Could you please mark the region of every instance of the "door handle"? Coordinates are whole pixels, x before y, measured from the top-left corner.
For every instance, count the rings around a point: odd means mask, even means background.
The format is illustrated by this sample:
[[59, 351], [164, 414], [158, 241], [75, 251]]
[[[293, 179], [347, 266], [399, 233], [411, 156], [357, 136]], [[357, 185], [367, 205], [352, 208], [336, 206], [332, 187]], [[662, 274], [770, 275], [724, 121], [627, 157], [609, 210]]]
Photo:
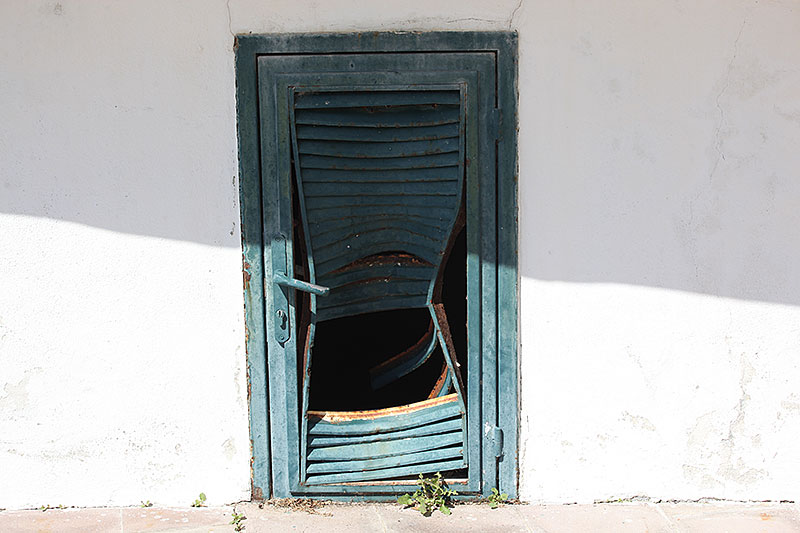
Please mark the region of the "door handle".
[[292, 288], [319, 296], [326, 296], [329, 292], [331, 288], [318, 285], [288, 277], [282, 272], [275, 272], [273, 276], [273, 280], [276, 284]]

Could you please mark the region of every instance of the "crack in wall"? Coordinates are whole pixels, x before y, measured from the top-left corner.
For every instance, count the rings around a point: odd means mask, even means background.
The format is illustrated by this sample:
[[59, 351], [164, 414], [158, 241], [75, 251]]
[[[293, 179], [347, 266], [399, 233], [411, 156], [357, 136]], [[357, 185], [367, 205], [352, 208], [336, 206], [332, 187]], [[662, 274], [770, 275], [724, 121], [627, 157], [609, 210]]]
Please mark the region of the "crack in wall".
[[490, 24], [500, 22], [497, 20], [489, 19], [473, 17], [467, 17], [465, 18], [449, 19], [445, 22], [448, 24], [454, 24], [460, 22], [470, 21], [485, 22]]
[[734, 42], [732, 56], [726, 68], [723, 87], [716, 97], [715, 102], [716, 107], [719, 113], [719, 120], [714, 135], [714, 146], [717, 153], [717, 157], [710, 173], [708, 177], [713, 178], [721, 160], [725, 160], [725, 156], [722, 147], [723, 142], [720, 136], [722, 129], [725, 124], [725, 113], [720, 101], [723, 96], [730, 86], [731, 82], [731, 74], [734, 63], [738, 55], [738, 47], [747, 19], [744, 19]]
[[[795, 504], [795, 500], [782, 499], [778, 500], [774, 499], [732, 499], [713, 497], [702, 497], [694, 499], [670, 499], [654, 498], [644, 495], [633, 495], [614, 499], [594, 500], [594, 504], [618, 504], [633, 503], [668, 504], [723, 503], [738, 503], [753, 504], [766, 503]], [[571, 504], [561, 504], [565, 506]]]
[[524, 0], [519, 0], [517, 4], [509, 17], [507, 27], [508, 30], [511, 30], [513, 25], [514, 19], [518, 12], [521, 8], [523, 4]]
[[231, 36], [235, 38], [234, 32], [232, 30], [232, 19], [230, 3], [231, 0], [226, 0], [227, 15], [228, 21], [228, 30]]

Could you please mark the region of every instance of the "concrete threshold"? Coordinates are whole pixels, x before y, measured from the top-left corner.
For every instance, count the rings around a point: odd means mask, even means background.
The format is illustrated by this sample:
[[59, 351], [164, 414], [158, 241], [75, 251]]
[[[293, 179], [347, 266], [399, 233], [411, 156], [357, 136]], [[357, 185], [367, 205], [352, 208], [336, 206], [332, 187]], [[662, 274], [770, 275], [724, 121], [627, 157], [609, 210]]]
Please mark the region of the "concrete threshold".
[[169, 532], [182, 533], [233, 532], [237, 530], [231, 522], [234, 510], [247, 518], [241, 522], [245, 533], [278, 532], [316, 533], [393, 532], [522, 532], [526, 533], [579, 532], [704, 532], [715, 533], [800, 532], [800, 506], [790, 503], [650, 503], [642, 502], [583, 505], [507, 505], [492, 510], [485, 504], [459, 504], [448, 517], [438, 512], [425, 518], [413, 509], [405, 509], [396, 504], [350, 504], [328, 503], [311, 506], [289, 505], [284, 502], [279, 506], [269, 504], [243, 503], [230, 506], [205, 508], [94, 508], [0, 511], [0, 533], [50, 532], [55, 533], [88, 533]]

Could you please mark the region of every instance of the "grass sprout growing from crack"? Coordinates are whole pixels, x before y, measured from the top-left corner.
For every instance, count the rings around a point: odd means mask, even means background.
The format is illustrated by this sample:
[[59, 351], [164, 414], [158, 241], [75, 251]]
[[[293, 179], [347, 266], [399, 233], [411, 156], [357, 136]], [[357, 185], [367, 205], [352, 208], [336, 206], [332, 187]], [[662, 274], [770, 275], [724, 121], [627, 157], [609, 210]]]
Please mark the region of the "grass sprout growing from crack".
[[204, 507], [207, 499], [206, 494], [201, 492], [199, 495], [198, 499], [197, 499], [190, 505], [193, 507]]
[[448, 488], [446, 481], [442, 479], [441, 473], [437, 472], [436, 474], [430, 477], [426, 477], [420, 474], [417, 483], [420, 487], [412, 495], [404, 494], [397, 499], [398, 503], [407, 507], [411, 507], [416, 506], [417, 510], [424, 516], [429, 516], [437, 509], [442, 513], [446, 515], [451, 515], [452, 497], [457, 495], [456, 491]]
[[500, 493], [497, 488], [492, 488], [490, 494], [487, 499], [489, 507], [492, 509], [498, 508], [499, 506], [508, 501], [508, 493]]
[[243, 531], [245, 528], [243, 521], [247, 519], [243, 513], [239, 513], [234, 509], [232, 513], [232, 519], [230, 524], [234, 526], [234, 531], [239, 532]]

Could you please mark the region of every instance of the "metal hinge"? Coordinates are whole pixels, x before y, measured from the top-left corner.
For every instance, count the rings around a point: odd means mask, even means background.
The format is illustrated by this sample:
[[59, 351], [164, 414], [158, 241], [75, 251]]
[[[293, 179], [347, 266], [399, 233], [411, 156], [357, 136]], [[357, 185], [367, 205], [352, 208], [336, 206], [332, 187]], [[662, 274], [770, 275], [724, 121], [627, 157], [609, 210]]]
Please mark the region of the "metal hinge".
[[492, 439], [493, 452], [494, 456], [498, 458], [503, 455], [503, 431], [498, 427], [493, 428]]

